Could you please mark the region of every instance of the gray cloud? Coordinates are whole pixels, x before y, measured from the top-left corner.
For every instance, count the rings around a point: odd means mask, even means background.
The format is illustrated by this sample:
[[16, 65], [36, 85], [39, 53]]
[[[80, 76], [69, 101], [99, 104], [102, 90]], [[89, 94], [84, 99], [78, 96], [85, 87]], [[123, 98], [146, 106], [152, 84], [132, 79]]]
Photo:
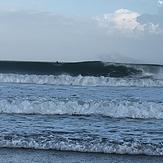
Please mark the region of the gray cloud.
[[[159, 63], [163, 64], [163, 54], [162, 56], [163, 48], [162, 44], [163, 40], [163, 35], [160, 33], [151, 33], [148, 29], [144, 31], [141, 31], [140, 36], [137, 32], [132, 33], [132, 36], [136, 35], [139, 37], [127, 37], [128, 33], [124, 32], [119, 32], [119, 30], [115, 29], [115, 25], [112, 21], [107, 27], [100, 26], [98, 21], [93, 18], [69, 17], [47, 13], [14, 12], [0, 12], [0, 59], [6, 60], [19, 60], [60, 61], [72, 61], [95, 60], [113, 61], [122, 62], [132, 62], [155, 63]], [[149, 22], [155, 22], [152, 20], [148, 20], [141, 17], [140, 25]], [[132, 28], [134, 32], [136, 28]], [[160, 20], [157, 21], [160, 23]], [[110, 32], [108, 32], [108, 28]]]

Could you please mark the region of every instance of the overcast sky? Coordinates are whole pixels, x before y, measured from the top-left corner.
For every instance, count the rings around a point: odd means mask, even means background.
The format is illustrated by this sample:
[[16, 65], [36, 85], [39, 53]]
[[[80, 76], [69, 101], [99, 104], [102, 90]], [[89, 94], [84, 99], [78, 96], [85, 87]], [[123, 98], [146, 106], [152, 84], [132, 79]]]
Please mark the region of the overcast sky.
[[0, 0], [0, 60], [21, 60], [44, 61], [76, 61], [95, 60], [119, 62], [155, 63], [163, 64], [163, 0]]

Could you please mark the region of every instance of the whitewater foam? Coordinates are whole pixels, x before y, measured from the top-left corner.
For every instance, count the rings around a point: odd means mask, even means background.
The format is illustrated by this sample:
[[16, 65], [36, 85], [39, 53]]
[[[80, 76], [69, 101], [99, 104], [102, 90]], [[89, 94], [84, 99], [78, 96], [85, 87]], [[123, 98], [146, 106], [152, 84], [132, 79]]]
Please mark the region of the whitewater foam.
[[149, 119], [147, 118], [163, 119], [163, 103], [147, 102], [146, 100], [145, 102], [139, 101], [129, 101], [125, 100], [119, 101], [121, 100], [103, 101], [104, 100], [96, 101], [91, 100], [89, 101], [83, 101], [79, 100], [73, 101], [68, 99], [66, 100], [58, 100], [60, 99], [49, 100], [38, 98], [37, 101], [28, 99], [9, 99], [11, 100], [1, 99], [0, 102], [0, 113], [6, 113], [10, 114], [14, 113], [19, 114], [46, 114], [53, 115], [57, 114], [64, 115], [62, 114], [75, 115], [99, 115], [112, 117], [119, 118], [136, 118]]
[[12, 74], [0, 74], [0, 82], [3, 83], [23, 83], [42, 84], [62, 85], [87, 86], [121, 86], [128, 87], [126, 86], [134, 87], [132, 86], [141, 87], [162, 87], [163, 85], [163, 80], [160, 80], [152, 78], [132, 78], [134, 77], [128, 78], [115, 78], [100, 76], [102, 77], [85, 76], [81, 76], [81, 75], [74, 77], [76, 76], [64, 75], [57, 75], [59, 76], [51, 75], [30, 75]]
[[146, 143], [140, 142], [135, 140], [130, 142], [126, 141], [119, 141], [121, 142], [115, 141], [111, 141], [107, 139], [98, 138], [94, 138], [90, 136], [88, 136], [85, 138], [81, 139], [64, 137], [64, 135], [57, 135], [59, 134], [53, 135], [43, 135], [39, 136], [39, 135], [24, 136], [19, 134], [20, 135], [10, 135], [0, 136], [0, 147], [17, 148], [22, 148], [43, 149], [50, 149], [64, 151], [86, 152], [106, 153], [113, 154], [113, 153], [118, 154], [137, 154], [152, 155], [156, 155], [160, 156], [163, 155], [163, 148], [162, 144], [158, 145], [159, 144]]

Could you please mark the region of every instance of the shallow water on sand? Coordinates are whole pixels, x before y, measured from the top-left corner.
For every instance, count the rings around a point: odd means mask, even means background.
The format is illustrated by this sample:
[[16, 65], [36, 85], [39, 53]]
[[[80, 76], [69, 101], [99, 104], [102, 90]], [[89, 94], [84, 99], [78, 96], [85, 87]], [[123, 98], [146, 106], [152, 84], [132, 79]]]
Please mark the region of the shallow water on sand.
[[125, 163], [152, 163], [162, 163], [163, 159], [162, 157], [155, 156], [151, 156], [135, 155], [136, 156], [130, 155], [117, 155], [109, 154], [93, 153], [89, 153], [69, 152], [60, 151], [48, 150], [42, 150], [22, 149], [9, 149], [11, 148], [6, 149], [2, 148], [4, 149], [0, 149], [0, 162], [7, 163], [19, 163], [23, 161], [25, 163], [33, 162], [36, 163], [55, 163], [53, 162], [62, 163]]

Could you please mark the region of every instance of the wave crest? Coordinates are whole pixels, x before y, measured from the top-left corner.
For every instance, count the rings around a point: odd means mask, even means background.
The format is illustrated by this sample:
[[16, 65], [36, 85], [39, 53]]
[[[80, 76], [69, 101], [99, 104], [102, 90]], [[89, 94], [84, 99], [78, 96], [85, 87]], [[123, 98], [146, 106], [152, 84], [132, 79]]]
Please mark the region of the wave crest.
[[134, 118], [149, 119], [147, 118], [163, 119], [163, 103], [146, 102], [138, 101], [124, 101], [126, 100], [121, 101], [117, 100], [109, 101], [92, 101], [94, 100], [88, 101], [72, 101], [68, 99], [66, 100], [59, 101], [58, 99], [54, 100], [48, 100], [48, 101], [44, 99], [38, 98], [37, 101], [19, 99], [5, 100], [7, 99], [0, 100], [0, 113], [6, 113], [10, 114], [14, 113], [19, 114], [46, 114], [53, 115], [57, 114], [64, 115], [62, 114], [75, 115], [99, 115], [112, 117], [117, 118]]
[[126, 87], [127, 86], [146, 87], [162, 87], [163, 85], [163, 80], [160, 80], [146, 77], [142, 78], [115, 78], [100, 76], [101, 77], [85, 76], [81, 76], [81, 75], [74, 77], [76, 76], [64, 75], [57, 75], [59, 76], [51, 75], [32, 75], [10, 74], [0, 74], [0, 82], [3, 83], [23, 83], [40, 84], [44, 84], [61, 85], [65, 85], [84, 86], [122, 86]]

